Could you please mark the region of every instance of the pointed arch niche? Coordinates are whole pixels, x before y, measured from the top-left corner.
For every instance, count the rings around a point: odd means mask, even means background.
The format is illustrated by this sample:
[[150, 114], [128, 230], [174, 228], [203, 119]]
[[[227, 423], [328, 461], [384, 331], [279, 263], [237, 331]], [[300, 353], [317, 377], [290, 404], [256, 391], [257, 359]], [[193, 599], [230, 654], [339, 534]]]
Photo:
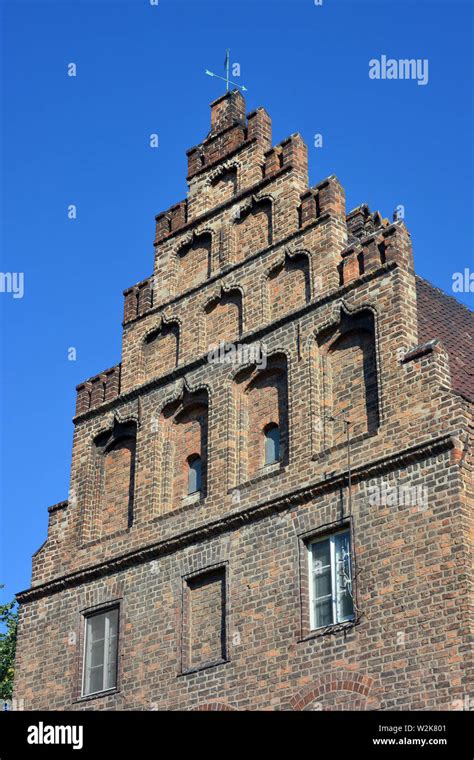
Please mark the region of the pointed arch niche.
[[92, 446], [93, 461], [92, 508], [85, 517], [83, 538], [87, 541], [106, 537], [125, 530], [132, 526], [134, 517], [135, 473], [137, 426], [136, 421], [120, 422], [115, 419], [110, 429], [99, 434], [94, 440]]
[[212, 234], [205, 231], [198, 234], [196, 232], [180, 246], [175, 255], [176, 267], [176, 293], [180, 293], [197, 286], [207, 280], [211, 273]]
[[238, 168], [237, 164], [222, 165], [210, 176], [208, 186], [207, 198], [209, 206], [215, 206], [230, 200], [238, 191]]
[[299, 252], [291, 255], [287, 251], [281, 259], [268, 273], [265, 279], [266, 291], [264, 295], [266, 310], [265, 321], [273, 321], [287, 313], [303, 306], [311, 300], [310, 273], [309, 256], [304, 252]]
[[314, 370], [315, 407], [314, 412], [314, 448], [315, 454], [333, 446], [343, 438], [344, 429], [342, 419], [348, 419], [351, 424], [350, 432], [352, 440], [363, 435], [372, 435], [377, 432], [380, 422], [379, 399], [379, 387], [374, 314], [369, 308], [350, 314], [342, 307], [338, 322], [324, 329], [316, 336], [316, 349], [313, 359], [315, 363]]
[[[289, 448], [288, 395], [288, 379], [287, 360], [285, 355], [278, 353], [267, 358], [267, 367], [259, 369], [255, 364], [247, 367], [236, 374], [233, 381], [233, 401], [231, 414], [229, 444], [229, 459], [228, 463], [231, 487], [247, 481], [259, 474], [264, 474], [271, 467], [287, 465]], [[278, 432], [278, 445], [274, 444], [274, 451], [278, 453], [273, 462], [268, 461], [268, 445], [269, 430]]]
[[143, 341], [142, 352], [142, 374], [141, 381], [145, 382], [174, 369], [177, 365], [179, 360], [180, 326], [177, 320], [161, 321], [156, 327], [147, 333]]
[[[177, 397], [166, 402], [161, 411], [156, 440], [157, 444], [154, 455], [156, 500], [153, 507], [154, 516], [177, 509], [190, 501], [198, 501], [207, 495], [208, 472], [208, 394], [206, 389], [191, 391], [185, 386]], [[190, 469], [195, 462], [199, 462], [198, 488], [190, 493]]]
[[204, 332], [206, 345], [204, 349], [209, 350], [210, 347], [218, 344], [222, 341], [233, 342], [238, 340], [242, 332], [243, 315], [242, 312], [242, 293], [240, 289], [232, 288], [226, 291], [222, 290], [219, 296], [217, 295], [207, 302], [204, 308]]
[[272, 244], [273, 240], [273, 213], [272, 202], [270, 198], [264, 198], [260, 199], [252, 198], [247, 204], [241, 207], [239, 216], [234, 220], [235, 228], [235, 244], [237, 261], [241, 261], [260, 250], [265, 248]]

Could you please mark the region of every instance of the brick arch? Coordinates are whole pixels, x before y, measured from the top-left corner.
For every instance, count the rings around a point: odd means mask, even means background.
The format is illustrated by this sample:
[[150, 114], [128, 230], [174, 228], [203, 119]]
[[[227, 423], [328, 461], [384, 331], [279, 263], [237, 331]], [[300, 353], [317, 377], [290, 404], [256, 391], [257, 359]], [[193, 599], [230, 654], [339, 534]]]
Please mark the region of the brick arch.
[[280, 431], [280, 460], [282, 464], [287, 464], [289, 456], [288, 371], [288, 360], [286, 354], [275, 353], [266, 358], [267, 363], [266, 367], [259, 368], [255, 365], [248, 366], [238, 371], [233, 378], [233, 422], [232, 427], [235, 432], [231, 437], [236, 443], [233, 463], [229, 461], [229, 471], [234, 485], [247, 480], [264, 471], [264, 437], [266, 427], [270, 424], [278, 424]]
[[83, 536], [84, 540], [93, 540], [125, 530], [132, 525], [134, 514], [136, 445], [137, 431], [137, 422], [133, 420], [122, 422], [114, 418], [112, 427], [97, 434], [92, 442], [93, 476], [92, 480], [93, 486], [91, 504], [84, 514]]
[[[290, 710], [301, 711], [306, 709], [313, 703], [317, 702], [322, 703], [322, 709], [330, 710], [337, 709], [357, 709], [362, 710], [367, 709], [370, 691], [374, 680], [369, 676], [363, 675], [357, 672], [346, 670], [340, 670], [332, 673], [327, 673], [301, 689], [290, 701], [288, 706]], [[333, 706], [338, 703], [335, 695], [341, 695], [348, 704], [344, 706]], [[323, 706], [326, 701], [326, 708]]]
[[260, 198], [252, 197], [252, 199], [240, 209], [240, 215], [234, 219], [234, 228], [236, 232], [236, 239], [234, 243], [236, 250], [236, 260], [241, 261], [272, 244], [273, 240], [273, 207], [274, 203], [272, 197], [265, 196]]
[[133, 517], [133, 504], [135, 469], [135, 446], [136, 442], [135, 435], [124, 435], [111, 442], [104, 453], [103, 475], [104, 481], [104, 489], [101, 519], [102, 536], [105, 536], [130, 527]]
[[175, 368], [178, 364], [180, 351], [181, 325], [180, 320], [173, 318], [167, 319], [163, 318], [144, 335], [141, 348], [140, 363], [140, 376], [142, 382], [149, 380], [156, 376], [163, 374]]
[[212, 234], [208, 229], [193, 233], [193, 234], [181, 242], [174, 255], [175, 283], [175, 292], [180, 293], [198, 286], [207, 280], [211, 273], [212, 265]]
[[226, 201], [231, 199], [239, 190], [240, 163], [236, 162], [226, 162], [209, 175], [206, 184], [206, 192], [208, 205], [215, 206]]
[[209, 419], [209, 398], [207, 389], [202, 388], [192, 391], [185, 386], [180, 393], [167, 400], [161, 408], [155, 448], [153, 459], [154, 473], [153, 478], [157, 494], [154, 508], [158, 502], [161, 513], [168, 512], [181, 506], [186, 503], [187, 491], [188, 460], [190, 456], [198, 454], [202, 462], [202, 483], [201, 498], [207, 494], [209, 451], [208, 441]]
[[211, 345], [216, 345], [221, 341], [236, 342], [242, 333], [243, 327], [243, 300], [241, 287], [223, 288], [205, 303], [203, 311], [203, 333], [205, 345], [205, 350], [209, 350]]
[[189, 708], [189, 711], [237, 711], [237, 708], [229, 705], [226, 703], [217, 701], [213, 702], [202, 703], [194, 707]]
[[302, 307], [311, 300], [311, 273], [310, 258], [307, 252], [299, 251], [292, 253], [285, 251], [278, 261], [266, 272], [264, 279], [264, 319], [272, 321], [287, 313]]
[[210, 171], [205, 181], [206, 186], [212, 185], [216, 181], [226, 172], [230, 170], [235, 170], [240, 173], [242, 165], [240, 161], [236, 160], [230, 160], [224, 162], [214, 169], [215, 170]]
[[314, 434], [314, 443], [315, 451], [331, 447], [340, 435], [343, 422], [333, 422], [340, 418], [351, 420], [351, 436], [353, 440], [362, 435], [375, 434], [380, 426], [380, 377], [377, 344], [375, 316], [373, 310], [365, 307], [354, 311], [347, 311], [344, 306], [340, 308], [338, 321], [325, 324], [316, 336], [313, 361], [314, 399], [313, 407], [315, 416], [320, 422], [318, 435]]

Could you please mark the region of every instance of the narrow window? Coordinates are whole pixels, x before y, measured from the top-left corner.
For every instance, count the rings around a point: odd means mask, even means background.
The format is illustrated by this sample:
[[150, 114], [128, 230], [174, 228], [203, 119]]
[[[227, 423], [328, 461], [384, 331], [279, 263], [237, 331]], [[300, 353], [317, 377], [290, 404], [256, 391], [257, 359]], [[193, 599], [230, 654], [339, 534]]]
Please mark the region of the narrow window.
[[265, 465], [272, 464], [280, 460], [280, 434], [279, 425], [272, 423], [266, 427], [264, 431], [265, 447]]
[[117, 683], [117, 658], [118, 626], [118, 608], [114, 608], [107, 611], [90, 615], [85, 618], [85, 640], [83, 686], [83, 697], [115, 688]]
[[312, 630], [354, 619], [354, 611], [352, 591], [351, 553], [350, 536], [350, 530], [345, 530], [311, 542], [308, 547], [310, 582], [310, 624]]
[[202, 461], [200, 455], [194, 455], [188, 458], [188, 495], [201, 491], [202, 479]]

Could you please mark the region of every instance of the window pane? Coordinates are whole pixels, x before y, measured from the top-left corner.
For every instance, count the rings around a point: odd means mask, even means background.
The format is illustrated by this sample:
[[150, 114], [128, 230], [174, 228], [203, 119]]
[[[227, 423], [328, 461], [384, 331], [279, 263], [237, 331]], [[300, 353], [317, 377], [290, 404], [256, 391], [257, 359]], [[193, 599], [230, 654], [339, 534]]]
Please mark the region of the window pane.
[[88, 633], [91, 641], [103, 640], [105, 631], [105, 617], [102, 615], [96, 615], [89, 617], [87, 621], [88, 625]]
[[104, 617], [108, 618], [109, 628], [109, 637], [113, 637], [117, 636], [118, 622], [118, 609], [116, 608], [106, 613]]
[[315, 626], [316, 628], [325, 626], [333, 624], [332, 607], [333, 607], [331, 598], [324, 600], [316, 601], [314, 607]]
[[332, 599], [332, 588], [330, 556], [330, 543], [329, 538], [316, 542], [311, 545], [312, 592], [313, 606], [313, 627], [316, 628], [329, 625], [333, 622]]
[[95, 668], [90, 671], [89, 676], [89, 687], [86, 693], [90, 694], [104, 690], [103, 689], [103, 665], [99, 668]]
[[317, 568], [314, 573], [314, 597], [316, 601], [319, 597], [323, 597], [329, 595], [330, 597], [332, 592], [331, 585], [331, 574], [330, 565], [325, 569], [321, 569]]
[[335, 535], [336, 586], [336, 600], [338, 621], [343, 621], [352, 618], [354, 614], [352, 594], [352, 578], [351, 567], [350, 544], [350, 534], [348, 530], [347, 532]]
[[266, 429], [265, 434], [265, 464], [271, 464], [277, 462], [280, 456], [280, 434], [278, 425], [274, 424]]
[[320, 570], [325, 567], [330, 566], [330, 542], [328, 538], [324, 540], [318, 541], [312, 544], [313, 566], [313, 571]]
[[353, 601], [351, 596], [346, 590], [340, 594], [338, 601], [338, 617], [339, 621], [342, 621], [350, 619], [354, 617]]
[[107, 667], [107, 671], [105, 675], [105, 679], [104, 688], [112, 688], [116, 686], [117, 662], [117, 646], [118, 638], [117, 634], [118, 622], [118, 610], [116, 609], [108, 612], [109, 622], [109, 635], [108, 646]]
[[104, 639], [92, 643], [90, 649], [89, 667], [93, 668], [99, 666], [103, 665], [104, 659]]
[[188, 494], [191, 494], [201, 490], [202, 465], [201, 458], [197, 455], [188, 459]]

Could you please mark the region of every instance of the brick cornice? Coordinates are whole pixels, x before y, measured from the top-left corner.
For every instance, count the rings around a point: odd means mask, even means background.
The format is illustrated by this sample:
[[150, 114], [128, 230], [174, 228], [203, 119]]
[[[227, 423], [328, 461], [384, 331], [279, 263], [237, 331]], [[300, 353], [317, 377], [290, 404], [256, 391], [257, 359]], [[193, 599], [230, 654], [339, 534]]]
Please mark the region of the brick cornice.
[[[203, 526], [199, 526], [166, 539], [97, 564], [74, 572], [20, 592], [15, 596], [20, 604], [26, 604], [35, 600], [118, 572], [130, 567], [149, 562], [159, 557], [239, 528], [243, 525], [261, 520], [272, 514], [281, 512], [310, 501], [325, 492], [340, 488], [347, 484], [347, 470], [344, 469], [326, 478], [320, 479], [312, 484], [231, 514]], [[442, 453], [454, 447], [452, 435], [448, 434], [434, 439], [425, 441], [402, 451], [383, 457], [353, 468], [351, 474], [352, 483], [360, 482]]]
[[64, 500], [62, 501], [57, 503], [49, 507], [48, 508], [48, 512], [51, 514], [57, 511], [64, 509], [68, 507], [68, 500]]
[[432, 353], [436, 347], [440, 345], [440, 340], [436, 338], [421, 345], [416, 346], [405, 354], [401, 360], [403, 364], [419, 359], [428, 354]]

